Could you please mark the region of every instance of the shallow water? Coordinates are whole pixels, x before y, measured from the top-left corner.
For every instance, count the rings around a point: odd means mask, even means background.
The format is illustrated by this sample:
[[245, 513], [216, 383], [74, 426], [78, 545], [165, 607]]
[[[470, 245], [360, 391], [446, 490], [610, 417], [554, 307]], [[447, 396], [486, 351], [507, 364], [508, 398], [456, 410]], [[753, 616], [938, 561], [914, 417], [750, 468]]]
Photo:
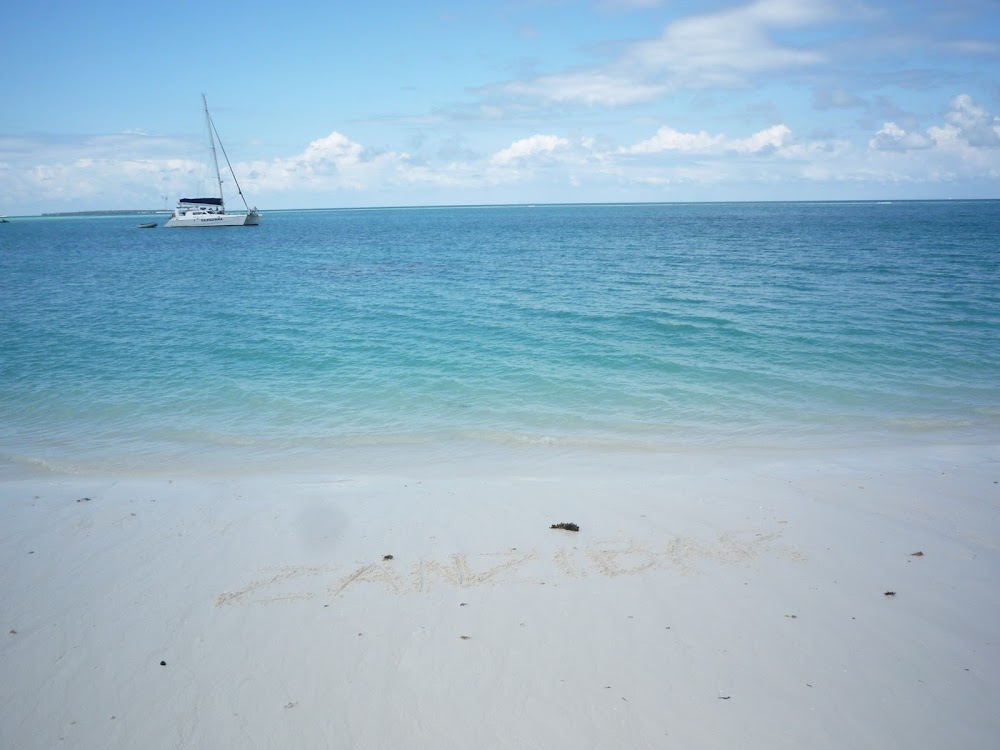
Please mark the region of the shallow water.
[[217, 465], [331, 465], [376, 447], [425, 450], [445, 460], [453, 446], [530, 446], [667, 449], [995, 440], [1000, 424], [1000, 201], [960, 202], [604, 205], [266, 212], [261, 227], [199, 230], [137, 230], [146, 217], [17, 219], [0, 228], [0, 451], [7, 463], [73, 470], [129, 470]]

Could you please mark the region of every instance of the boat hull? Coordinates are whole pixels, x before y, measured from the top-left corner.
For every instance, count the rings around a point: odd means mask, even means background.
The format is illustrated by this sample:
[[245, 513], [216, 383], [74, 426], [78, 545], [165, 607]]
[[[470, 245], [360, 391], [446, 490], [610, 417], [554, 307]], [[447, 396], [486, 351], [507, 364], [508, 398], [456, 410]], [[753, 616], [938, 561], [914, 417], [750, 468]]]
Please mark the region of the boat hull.
[[205, 214], [172, 216], [163, 227], [167, 228], [198, 227], [220, 227], [243, 226], [256, 226], [260, 224], [260, 215], [256, 213], [246, 214]]

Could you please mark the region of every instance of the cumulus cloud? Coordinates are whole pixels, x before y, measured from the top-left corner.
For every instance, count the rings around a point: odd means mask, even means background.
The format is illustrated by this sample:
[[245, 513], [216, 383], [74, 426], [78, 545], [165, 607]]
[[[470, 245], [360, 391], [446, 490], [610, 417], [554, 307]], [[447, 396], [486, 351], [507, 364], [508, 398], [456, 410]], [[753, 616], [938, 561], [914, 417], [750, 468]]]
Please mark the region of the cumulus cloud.
[[757, 132], [745, 139], [737, 139], [730, 144], [730, 149], [739, 153], [760, 153], [769, 152], [783, 147], [791, 135], [791, 130], [782, 123]]
[[632, 154], [647, 154], [674, 151], [689, 153], [707, 153], [718, 148], [724, 140], [724, 136], [719, 135], [711, 136], [703, 130], [697, 133], [683, 133], [666, 126], [661, 126], [653, 137], [629, 147], [623, 148], [621, 152]]
[[[606, 133], [563, 135], [542, 132], [499, 143], [468, 141], [446, 153], [430, 144], [416, 144], [417, 156], [401, 150], [375, 149], [336, 131], [317, 138], [290, 155], [233, 164], [245, 194], [262, 208], [349, 205], [377, 205], [425, 202], [491, 202], [537, 196], [536, 200], [605, 199], [612, 195], [624, 199], [657, 200], [667, 194], [644, 192], [672, 186], [705, 187], [705, 194], [684, 190], [685, 199], [717, 199], [723, 192], [736, 198], [756, 197], [762, 184], [784, 190], [783, 197], [799, 197], [801, 184], [817, 185], [817, 190], [869, 190], [896, 186], [1000, 179], [1000, 119], [964, 93], [952, 99], [935, 124], [921, 128], [899, 117], [886, 118], [881, 127], [853, 143], [843, 138], [797, 134], [784, 122], [746, 134], [650, 127], [651, 137], [622, 144]], [[123, 134], [83, 139], [0, 138], [0, 202], [6, 213], [104, 208], [163, 208], [165, 195], [173, 199], [197, 189], [207, 169], [200, 160], [175, 157], [191, 152], [190, 143], [169, 142], [144, 136]], [[226, 198], [234, 199], [234, 186], [226, 184]]]
[[357, 190], [369, 187], [381, 180], [393, 181], [399, 173], [409, 166], [410, 156], [404, 152], [388, 151], [378, 152], [366, 149], [339, 132], [334, 131], [309, 143], [301, 153], [288, 157], [250, 163], [245, 170], [249, 177], [248, 184], [274, 189], [335, 190], [340, 189]]
[[1000, 147], [1000, 117], [991, 115], [985, 108], [976, 104], [970, 96], [962, 94], [952, 100], [944, 116], [945, 124], [928, 128], [925, 134], [907, 131], [893, 122], [886, 122], [869, 142], [869, 147], [874, 150], [885, 151], [906, 151], [935, 147], [948, 150], [973, 149], [994, 149]]
[[958, 137], [974, 147], [995, 147], [1000, 146], [1000, 117], [991, 116], [986, 109], [976, 104], [969, 95], [963, 94], [955, 98], [945, 116], [946, 128], [956, 133]]
[[757, 132], [746, 138], [738, 139], [729, 138], [721, 134], [711, 135], [704, 131], [693, 133], [683, 133], [667, 126], [661, 126], [653, 137], [629, 147], [622, 148], [620, 153], [631, 154], [649, 154], [671, 152], [694, 154], [722, 154], [726, 153], [747, 154], [758, 154], [772, 151], [785, 145], [791, 135], [791, 130], [782, 123]]
[[542, 154], [550, 154], [556, 150], [568, 146], [569, 142], [567, 139], [551, 135], [537, 134], [514, 142], [508, 147], [494, 154], [490, 160], [493, 165], [506, 165]]
[[932, 145], [932, 140], [918, 133], [908, 132], [893, 122], [886, 122], [869, 142], [869, 147], [875, 150], [886, 151], [903, 151], [928, 148]]
[[325, 137], [312, 141], [307, 147], [300, 158], [302, 162], [314, 165], [324, 163], [332, 164], [353, 165], [360, 162], [363, 149], [361, 145], [353, 142], [339, 132], [333, 132]]

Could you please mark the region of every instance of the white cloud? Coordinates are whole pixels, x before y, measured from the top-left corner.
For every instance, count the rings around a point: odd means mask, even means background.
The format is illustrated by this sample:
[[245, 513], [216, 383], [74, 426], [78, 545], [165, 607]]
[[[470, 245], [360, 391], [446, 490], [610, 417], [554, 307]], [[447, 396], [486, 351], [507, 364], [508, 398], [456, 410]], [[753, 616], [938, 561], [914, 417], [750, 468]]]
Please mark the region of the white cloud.
[[[654, 200], [679, 194], [647, 192], [684, 186], [683, 199], [798, 197], [802, 185], [809, 185], [813, 195], [851, 195], [852, 191], [898, 189], [943, 190], [933, 185], [995, 180], [1000, 176], [1000, 119], [964, 93], [952, 99], [936, 124], [922, 129], [902, 125], [897, 117], [885, 122], [875, 133], [854, 144], [842, 138], [806, 138], [782, 122], [746, 135], [695, 129], [684, 131], [663, 125], [638, 142], [621, 144], [604, 132], [567, 136], [539, 132], [499, 145], [473, 141], [445, 156], [420, 158], [404, 151], [374, 149], [335, 131], [314, 140], [292, 155], [233, 164], [247, 199], [261, 207], [292, 207], [505, 201], [531, 195], [533, 200], [616, 199]], [[190, 144], [137, 136], [117, 135], [101, 138], [46, 140], [26, 138], [0, 138], [0, 202], [6, 214], [101, 208], [163, 208], [165, 195], [172, 199], [208, 187], [202, 161], [173, 156], [190, 153]], [[226, 184], [226, 199], [235, 199], [234, 185]], [[417, 145], [429, 154], [441, 154], [441, 149]]]
[[773, 32], [785, 29], [807, 27], [835, 17], [837, 12], [833, 4], [822, 0], [759, 0], [750, 4], [730, 10], [682, 18], [667, 25], [658, 37], [637, 42], [627, 47], [619, 58], [601, 66], [506, 83], [493, 88], [504, 95], [534, 98], [556, 102], [575, 102], [587, 105], [622, 106], [656, 99], [671, 91], [714, 87], [735, 88], [748, 86], [756, 75], [812, 66], [825, 60], [823, 54], [813, 49], [784, 45], [775, 39]]
[[954, 98], [944, 116], [944, 125], [928, 127], [926, 134], [908, 132], [893, 122], [886, 122], [869, 143], [870, 149], [882, 151], [907, 151], [934, 147], [950, 151], [973, 151], [979, 149], [994, 149], [1000, 147], [1000, 117], [993, 116], [984, 108], [978, 105], [965, 93]]
[[932, 140], [918, 133], [908, 132], [893, 122], [886, 122], [883, 126], [869, 142], [869, 147], [874, 150], [885, 151], [903, 151], [928, 148], [932, 145]]
[[954, 128], [962, 139], [972, 146], [983, 147], [993, 147], [1000, 146], [1000, 117], [991, 116], [984, 108], [975, 104], [971, 97], [965, 94], [961, 94], [952, 101], [950, 108], [945, 116], [948, 127]]
[[815, 51], [782, 46], [770, 38], [769, 33], [774, 28], [809, 26], [831, 16], [825, 2], [787, 2], [783, 0], [760, 0], [753, 4], [732, 10], [681, 19], [667, 26], [659, 38], [635, 44], [627, 53], [623, 61], [626, 67], [664, 77], [677, 87], [700, 88], [711, 86], [744, 86], [754, 73], [808, 66], [823, 61], [823, 55]]
[[302, 162], [312, 165], [327, 164], [353, 165], [361, 162], [362, 146], [353, 142], [339, 132], [333, 132], [325, 137], [312, 141], [300, 157]]
[[573, 102], [589, 105], [606, 106], [622, 106], [652, 100], [667, 92], [669, 88], [661, 84], [645, 83], [629, 75], [619, 72], [587, 71], [540, 77], [531, 81], [508, 83], [501, 88], [508, 95], [538, 98], [560, 103]]
[[711, 135], [704, 131], [693, 133], [683, 133], [667, 126], [661, 126], [653, 137], [629, 147], [622, 148], [620, 153], [631, 154], [649, 154], [671, 152], [694, 154], [714, 154], [718, 155], [727, 153], [748, 154], [757, 154], [770, 151], [782, 147], [791, 136], [791, 130], [782, 123], [757, 132], [746, 138], [740, 139], [732, 139], [721, 134]]
[[731, 142], [728, 147], [737, 153], [754, 154], [769, 152], [782, 147], [791, 135], [791, 130], [782, 123], [757, 132], [745, 139], [738, 139]]
[[653, 137], [629, 147], [622, 149], [623, 153], [636, 154], [647, 154], [674, 151], [685, 153], [708, 153], [719, 148], [724, 139], [722, 135], [710, 136], [705, 130], [698, 133], [683, 133], [666, 126], [661, 126]]
[[404, 152], [387, 151], [383, 152], [370, 151], [338, 132], [333, 132], [311, 142], [302, 152], [294, 156], [266, 161], [253, 161], [241, 171], [248, 175], [247, 184], [262, 189], [293, 190], [358, 190], [367, 189], [382, 182], [394, 182], [409, 166], [410, 156]]
[[567, 139], [551, 135], [537, 134], [514, 142], [508, 147], [494, 154], [490, 160], [493, 165], [506, 165], [541, 154], [550, 154], [556, 150], [567, 147], [570, 143]]

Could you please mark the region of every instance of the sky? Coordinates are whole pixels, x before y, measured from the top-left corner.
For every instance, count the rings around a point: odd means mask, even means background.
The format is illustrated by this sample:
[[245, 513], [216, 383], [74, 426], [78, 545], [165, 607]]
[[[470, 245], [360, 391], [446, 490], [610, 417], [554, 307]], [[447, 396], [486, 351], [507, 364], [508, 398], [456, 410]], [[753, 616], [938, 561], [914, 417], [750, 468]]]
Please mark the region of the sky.
[[[843, 200], [1000, 198], [1000, 0], [734, 0], [452, 0], [340, 2], [326, 0], [171, 2], [150, 10], [97, 0], [86, 3], [42, 0], [8, 5], [0, 29], [0, 215], [34, 215], [49, 212], [173, 207], [179, 197], [211, 193], [202, 92], [245, 196], [262, 210], [380, 206], [662, 201]], [[230, 178], [223, 188], [229, 208], [242, 207]]]

